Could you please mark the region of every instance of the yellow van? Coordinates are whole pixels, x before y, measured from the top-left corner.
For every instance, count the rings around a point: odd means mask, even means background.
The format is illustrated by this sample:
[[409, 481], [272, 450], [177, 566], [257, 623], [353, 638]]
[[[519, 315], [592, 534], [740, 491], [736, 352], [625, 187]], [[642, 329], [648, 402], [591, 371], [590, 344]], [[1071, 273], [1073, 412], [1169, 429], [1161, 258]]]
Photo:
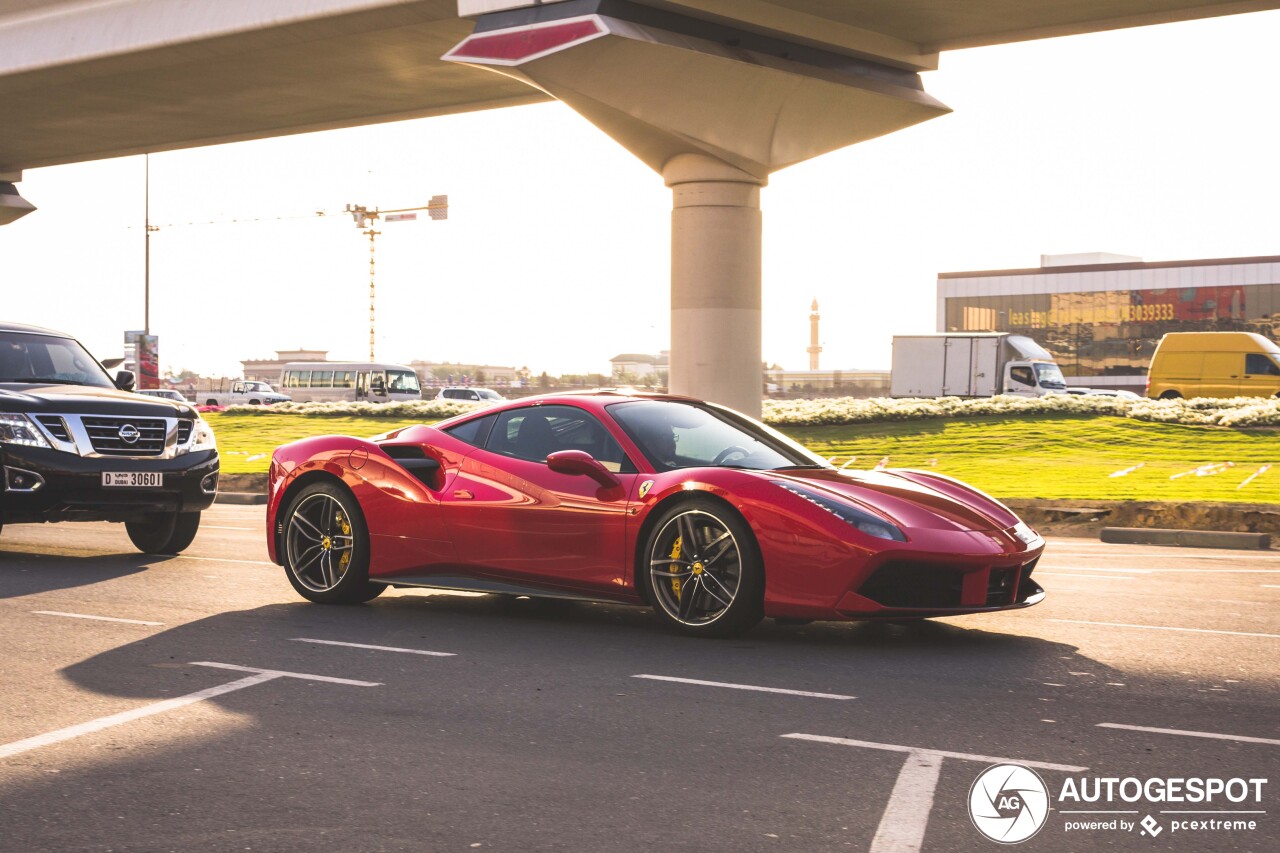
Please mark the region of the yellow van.
[[1191, 332], [1166, 334], [1156, 348], [1149, 371], [1147, 396], [1158, 399], [1207, 397], [1222, 398], [1241, 396], [1280, 396], [1280, 346], [1260, 334], [1245, 332]]

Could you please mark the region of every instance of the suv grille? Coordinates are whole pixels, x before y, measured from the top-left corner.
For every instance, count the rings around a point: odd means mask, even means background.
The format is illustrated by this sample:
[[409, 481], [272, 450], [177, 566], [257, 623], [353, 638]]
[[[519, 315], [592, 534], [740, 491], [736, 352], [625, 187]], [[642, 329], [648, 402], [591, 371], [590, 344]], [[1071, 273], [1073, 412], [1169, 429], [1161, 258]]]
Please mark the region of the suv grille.
[[[109, 456], [160, 456], [164, 451], [166, 435], [166, 423], [164, 419], [152, 418], [97, 417], [83, 416], [81, 420], [90, 438], [95, 452]], [[137, 430], [138, 438], [130, 444], [121, 435], [121, 429], [129, 425]]]
[[54, 438], [64, 442], [71, 442], [71, 437], [65, 422], [61, 417], [54, 415], [38, 415], [37, 419], [41, 426], [49, 432]]
[[181, 420], [178, 422], [177, 437], [177, 445], [185, 445], [190, 438], [193, 425], [193, 422], [188, 420]]

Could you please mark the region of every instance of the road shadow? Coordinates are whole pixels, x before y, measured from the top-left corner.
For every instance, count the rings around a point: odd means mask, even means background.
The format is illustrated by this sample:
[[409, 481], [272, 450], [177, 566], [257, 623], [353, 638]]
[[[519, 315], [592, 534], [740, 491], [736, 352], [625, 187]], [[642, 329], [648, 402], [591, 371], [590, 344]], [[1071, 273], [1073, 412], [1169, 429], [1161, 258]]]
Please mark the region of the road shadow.
[[10, 549], [0, 549], [0, 599], [19, 597], [57, 590], [86, 586], [124, 577], [144, 571], [151, 565], [169, 558], [134, 553], [82, 556], [50, 555], [24, 552]]

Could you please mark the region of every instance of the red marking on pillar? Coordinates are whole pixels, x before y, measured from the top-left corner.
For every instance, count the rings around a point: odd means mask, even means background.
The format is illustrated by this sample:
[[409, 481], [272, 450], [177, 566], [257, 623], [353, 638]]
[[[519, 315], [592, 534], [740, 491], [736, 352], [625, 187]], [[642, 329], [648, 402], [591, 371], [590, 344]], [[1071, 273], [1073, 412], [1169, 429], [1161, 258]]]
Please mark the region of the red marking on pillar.
[[577, 19], [546, 25], [539, 25], [470, 36], [447, 54], [444, 58], [454, 60], [485, 60], [503, 63], [517, 63], [533, 57], [567, 47], [575, 43], [603, 34], [607, 31], [595, 17]]

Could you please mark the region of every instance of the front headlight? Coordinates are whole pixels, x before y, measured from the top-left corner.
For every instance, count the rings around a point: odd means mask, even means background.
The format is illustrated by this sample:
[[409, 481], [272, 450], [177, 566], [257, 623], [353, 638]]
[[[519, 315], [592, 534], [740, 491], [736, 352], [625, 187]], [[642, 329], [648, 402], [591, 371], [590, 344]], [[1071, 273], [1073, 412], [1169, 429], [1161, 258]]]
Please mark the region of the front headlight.
[[192, 437], [190, 443], [189, 452], [205, 450], [216, 450], [216, 440], [211, 426], [204, 419], [198, 419], [194, 422]]
[[0, 443], [4, 443], [35, 447], [49, 448], [50, 445], [34, 424], [27, 416], [22, 414], [0, 413]]
[[1043, 541], [1037, 532], [1024, 522], [1020, 520], [1010, 531], [1013, 535], [1026, 545], [1030, 547], [1034, 547]]
[[772, 481], [778, 486], [828, 512], [868, 535], [878, 538], [896, 541], [907, 541], [905, 534], [896, 526], [888, 521], [867, 511], [818, 491], [807, 489], [788, 482], [780, 481]]

